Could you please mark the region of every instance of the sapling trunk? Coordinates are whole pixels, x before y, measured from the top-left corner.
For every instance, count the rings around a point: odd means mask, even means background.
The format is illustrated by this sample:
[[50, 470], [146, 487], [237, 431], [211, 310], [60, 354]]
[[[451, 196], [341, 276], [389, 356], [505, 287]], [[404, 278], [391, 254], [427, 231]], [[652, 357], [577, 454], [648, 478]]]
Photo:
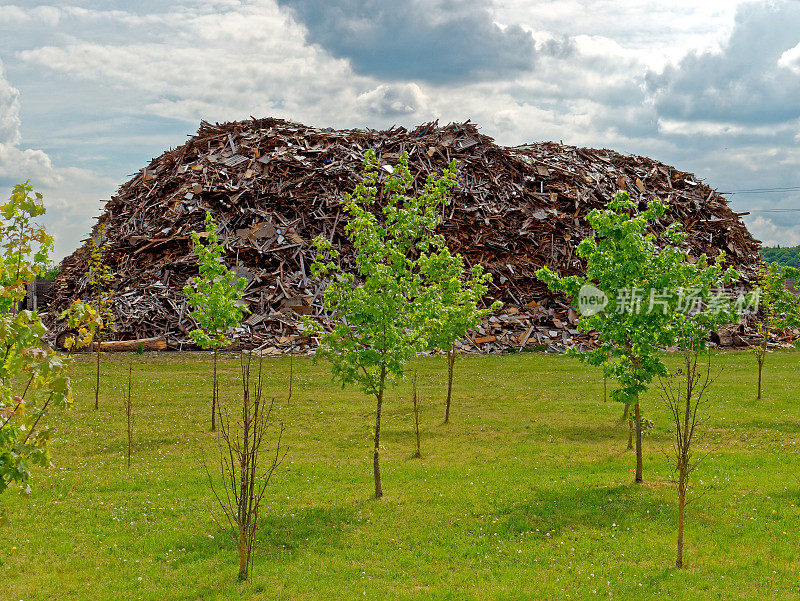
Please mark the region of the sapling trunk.
[[98, 341], [96, 344], [96, 368], [95, 391], [95, 400], [94, 409], [98, 411], [99, 405], [99, 397], [100, 375], [100, 363], [101, 359], [100, 354], [100, 344]]
[[627, 450], [633, 449], [633, 437], [634, 427], [633, 420], [628, 419], [628, 435]]
[[762, 396], [762, 378], [763, 360], [759, 360], [758, 365], [758, 381], [757, 400], [761, 400]]
[[238, 580], [241, 581], [246, 581], [248, 578], [248, 569], [249, 561], [247, 540], [245, 531], [243, 529], [240, 533], [238, 540], [239, 567]]
[[643, 469], [642, 446], [642, 424], [639, 401], [637, 396], [634, 408], [636, 435], [636, 472], [635, 481], [639, 483], [643, 482]]
[[688, 478], [689, 464], [689, 445], [691, 440], [687, 435], [690, 425], [689, 421], [692, 416], [692, 412], [691, 401], [692, 397], [691, 382], [687, 382], [687, 388], [686, 403], [684, 413], [684, 421], [682, 443], [679, 449], [678, 466], [678, 531], [677, 546], [676, 567], [680, 568], [683, 567], [684, 518], [686, 502], [686, 490]]
[[758, 367], [757, 401], [762, 399], [762, 378], [763, 366], [765, 362], [767, 347], [767, 338], [765, 334], [762, 341], [755, 351]]
[[634, 425], [632, 420], [629, 415], [630, 411], [630, 404], [625, 402], [623, 414], [620, 423], [627, 423], [628, 427], [628, 431], [627, 450], [633, 449], [633, 439]]
[[449, 419], [452, 391], [452, 387], [454, 371], [454, 364], [456, 359], [455, 346], [454, 342], [447, 352], [448, 370], [448, 384], [446, 406], [445, 423], [449, 423]]
[[421, 458], [420, 436], [419, 427], [418, 401], [417, 386], [417, 372], [414, 370], [413, 377], [413, 396], [412, 394], [415, 423], [416, 445], [416, 451], [415, 458]]
[[678, 531], [677, 548], [676, 567], [681, 568], [683, 567], [683, 549], [684, 527], [685, 498], [686, 492], [686, 480], [687, 476], [684, 469], [679, 470], [679, 480], [678, 487], [679, 491], [678, 514]]
[[128, 386], [125, 406], [127, 421], [127, 464], [129, 468], [131, 464], [132, 446], [132, 366], [132, 362], [129, 363]]
[[380, 422], [383, 398], [383, 389], [376, 396], [377, 400], [376, 421], [374, 441], [373, 472], [374, 470], [375, 499], [380, 499], [383, 495], [381, 479], [379, 457], [380, 435]]
[[379, 381], [379, 389], [376, 395], [377, 403], [374, 443], [374, 450], [373, 463], [375, 490], [375, 498], [380, 499], [383, 495], [380, 470], [379, 454], [380, 444], [380, 429], [382, 405], [384, 394], [384, 390], [386, 375], [386, 366], [382, 364]]
[[[243, 452], [239, 456], [239, 472], [241, 476], [239, 482], [239, 491], [237, 512], [239, 528], [238, 546], [240, 563], [238, 578], [241, 582], [247, 580], [248, 575], [249, 553], [248, 535], [249, 529], [247, 522], [250, 517], [251, 496], [254, 479], [251, 475], [252, 467], [251, 462], [256, 458], [251, 456], [251, 437], [255, 437], [255, 433], [251, 431], [253, 425], [250, 414], [249, 386], [244, 395], [245, 399], [242, 405], [242, 422], [241, 436]], [[246, 376], [249, 380], [249, 369]]]
[[678, 527], [676, 567], [683, 567], [684, 520], [686, 503], [686, 494], [690, 467], [691, 445], [695, 427], [697, 406], [709, 382], [708, 376], [697, 398], [697, 405], [693, 408], [692, 402], [695, 397], [695, 386], [699, 379], [697, 375], [697, 351], [693, 354], [685, 353], [686, 384], [682, 415], [678, 412], [674, 412], [677, 428], [676, 448], [677, 452], [678, 488]]
[[693, 367], [688, 354], [686, 360], [686, 389], [683, 422], [683, 432], [679, 449], [680, 453], [678, 463], [679, 478], [678, 489], [679, 494], [678, 519], [678, 532], [676, 566], [680, 568], [683, 564], [683, 542], [684, 516], [686, 496], [686, 487], [688, 478], [690, 451], [691, 437], [694, 427], [693, 420], [695, 415], [692, 411], [692, 401], [694, 389], [694, 379], [696, 372], [696, 354]]
[[213, 357], [213, 373], [212, 396], [211, 419], [211, 430], [212, 432], [216, 430], [216, 411], [218, 396], [218, 386], [217, 363], [218, 351], [215, 347]]
[[288, 394], [287, 401], [291, 401], [293, 390], [293, 355], [294, 345], [293, 340], [290, 348], [289, 375]]

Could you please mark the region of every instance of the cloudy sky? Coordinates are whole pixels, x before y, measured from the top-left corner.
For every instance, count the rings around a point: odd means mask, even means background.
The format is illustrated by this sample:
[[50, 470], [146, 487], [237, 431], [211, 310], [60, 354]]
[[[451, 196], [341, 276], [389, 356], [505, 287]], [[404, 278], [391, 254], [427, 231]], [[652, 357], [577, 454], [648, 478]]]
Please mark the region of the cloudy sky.
[[391, 3], [380, 0], [113, 0], [19, 0], [16, 5], [0, 0], [0, 190], [5, 198], [12, 184], [29, 178], [47, 196], [49, 229], [56, 235], [58, 257], [70, 252], [87, 232], [104, 199], [133, 172], [167, 148], [177, 146], [196, 130], [200, 120], [221, 121], [273, 115], [319, 126], [348, 127], [411, 125], [437, 118], [444, 122], [470, 119], [507, 146], [546, 139], [646, 155], [694, 173], [721, 191], [738, 191], [729, 196], [735, 209], [753, 211], [746, 220], [753, 233], [767, 244], [800, 245], [800, 1], [760, 2], [673, 0], [669, 3], [631, 0], [411, 0]]

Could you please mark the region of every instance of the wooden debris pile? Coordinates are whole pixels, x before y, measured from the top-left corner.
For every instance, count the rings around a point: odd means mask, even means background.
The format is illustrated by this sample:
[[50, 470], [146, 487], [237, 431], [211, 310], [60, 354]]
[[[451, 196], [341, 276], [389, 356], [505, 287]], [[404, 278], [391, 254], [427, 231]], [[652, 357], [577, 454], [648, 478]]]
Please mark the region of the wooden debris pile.
[[[463, 351], [492, 351], [538, 345], [588, 344], [590, 340], [576, 331], [576, 315], [562, 298], [552, 295], [534, 274], [543, 264], [568, 275], [584, 268], [575, 251], [578, 242], [592, 233], [584, 217], [590, 209], [603, 207], [617, 190], [627, 190], [643, 209], [648, 199], [657, 196], [668, 203], [668, 214], [653, 227], [660, 230], [676, 219], [690, 233], [685, 250], [691, 256], [723, 252], [747, 277], [758, 262], [759, 245], [723, 197], [691, 175], [647, 158], [548, 143], [500, 147], [469, 122], [440, 127], [435, 121], [413, 129], [393, 128], [385, 131], [321, 129], [270, 118], [214, 125], [203, 122], [195, 138], [155, 159], [120, 188], [100, 217], [109, 247], [107, 260], [115, 277], [117, 339], [165, 337], [172, 349], [191, 346], [187, 332], [194, 327], [181, 287], [198, 269], [190, 247], [189, 232], [202, 230], [206, 210], [216, 219], [229, 266], [235, 266], [249, 282], [245, 298], [251, 312], [235, 335], [243, 345], [270, 353], [311, 351], [315, 342], [303, 336], [300, 315], [322, 318], [324, 283], [311, 279], [312, 239], [321, 233], [341, 249], [344, 262], [351, 262], [351, 250], [344, 238], [340, 201], [359, 181], [364, 150], [374, 148], [388, 173], [402, 152], [407, 152], [417, 188], [454, 158], [459, 159], [459, 185], [452, 202], [442, 214], [442, 229], [452, 250], [462, 253], [469, 265], [480, 263], [494, 276], [486, 301], [502, 300], [506, 307], [463, 341]], [[88, 252], [86, 245], [65, 259], [52, 293], [52, 315], [56, 315], [74, 298], [87, 296], [86, 263]], [[65, 325], [53, 323], [55, 334]]]

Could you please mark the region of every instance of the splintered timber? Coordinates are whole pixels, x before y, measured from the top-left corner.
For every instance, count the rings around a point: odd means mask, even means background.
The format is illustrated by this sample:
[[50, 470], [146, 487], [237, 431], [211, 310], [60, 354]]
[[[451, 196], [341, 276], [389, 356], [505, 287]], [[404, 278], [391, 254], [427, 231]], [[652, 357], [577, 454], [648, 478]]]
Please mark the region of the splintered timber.
[[[502, 300], [505, 307], [458, 344], [461, 351], [488, 352], [542, 345], [554, 347], [592, 344], [592, 337], [575, 329], [579, 317], [563, 298], [553, 294], [533, 274], [544, 264], [563, 274], [579, 273], [584, 267], [575, 252], [578, 243], [592, 233], [584, 217], [591, 209], [602, 208], [617, 190], [627, 190], [643, 209], [648, 199], [657, 197], [669, 204], [667, 214], [653, 226], [659, 230], [678, 220], [689, 234], [685, 250], [690, 257], [725, 252], [728, 261], [739, 269], [747, 286], [758, 264], [759, 245], [721, 195], [691, 175], [651, 159], [547, 142], [514, 147], [499, 146], [470, 122], [443, 126], [433, 121], [410, 130], [339, 130], [311, 127], [271, 118], [220, 124], [202, 123], [197, 134], [180, 147], [165, 152], [128, 180], [106, 204], [92, 235], [104, 226], [107, 260], [115, 279], [116, 340], [163, 337], [170, 348], [192, 348], [188, 333], [194, 326], [181, 287], [198, 271], [189, 236], [192, 231], [202, 231], [206, 210], [217, 222], [227, 262], [249, 281], [244, 300], [251, 311], [235, 334], [238, 343], [271, 354], [312, 352], [316, 342], [303, 334], [302, 315], [325, 321], [323, 294], [325, 283], [310, 277], [314, 236], [325, 235], [340, 249], [343, 263], [352, 265], [352, 250], [344, 236], [345, 219], [339, 202], [360, 180], [364, 150], [374, 148], [387, 175], [403, 151], [407, 152], [417, 191], [430, 173], [439, 173], [454, 157], [459, 162], [459, 184], [450, 204], [442, 213], [440, 228], [452, 250], [464, 255], [467, 265], [482, 264], [494, 277], [485, 301]], [[74, 299], [88, 296], [85, 274], [88, 248], [85, 244], [65, 260], [52, 292], [50, 319], [53, 336], [63, 335], [66, 326], [54, 318]], [[743, 327], [726, 333], [724, 343], [749, 344], [752, 331]]]

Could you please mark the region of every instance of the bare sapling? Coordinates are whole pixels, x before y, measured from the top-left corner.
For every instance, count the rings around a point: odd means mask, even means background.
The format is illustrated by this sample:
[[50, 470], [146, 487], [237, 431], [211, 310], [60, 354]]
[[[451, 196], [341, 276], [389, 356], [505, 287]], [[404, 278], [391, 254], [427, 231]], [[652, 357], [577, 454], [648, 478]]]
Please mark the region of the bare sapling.
[[685, 511], [688, 503], [687, 492], [690, 474], [698, 468], [699, 460], [694, 461], [692, 447], [696, 437], [697, 429], [702, 423], [699, 413], [707, 397], [707, 392], [713, 381], [710, 368], [711, 364], [710, 352], [707, 356], [709, 361], [704, 365], [700, 365], [698, 360], [701, 353], [699, 345], [683, 350], [683, 367], [670, 377], [660, 379], [660, 387], [661, 395], [670, 410], [674, 424], [674, 441], [672, 449], [677, 474], [678, 506], [678, 525], [676, 567], [683, 568], [684, 532]]
[[414, 414], [415, 424], [416, 446], [416, 452], [414, 456], [416, 458], [422, 458], [420, 444], [419, 419], [419, 410], [418, 412], [419, 402], [417, 388], [417, 373], [415, 369], [413, 373], [412, 386], [412, 397]]
[[239, 563], [238, 580], [243, 581], [248, 579], [253, 553], [253, 546], [262, 501], [268, 485], [275, 470], [285, 457], [281, 443], [284, 431], [283, 424], [279, 426], [274, 449], [264, 463], [266, 448], [262, 448], [265, 435], [273, 424], [274, 397], [268, 402], [263, 398], [262, 357], [257, 358], [257, 372], [252, 369], [253, 356], [247, 352], [240, 355], [241, 403], [239, 418], [233, 424], [227, 411], [222, 411], [221, 404], [217, 403], [219, 466], [223, 483], [217, 486], [206, 464], [207, 473], [212, 490], [232, 530], [232, 537], [237, 548]]

